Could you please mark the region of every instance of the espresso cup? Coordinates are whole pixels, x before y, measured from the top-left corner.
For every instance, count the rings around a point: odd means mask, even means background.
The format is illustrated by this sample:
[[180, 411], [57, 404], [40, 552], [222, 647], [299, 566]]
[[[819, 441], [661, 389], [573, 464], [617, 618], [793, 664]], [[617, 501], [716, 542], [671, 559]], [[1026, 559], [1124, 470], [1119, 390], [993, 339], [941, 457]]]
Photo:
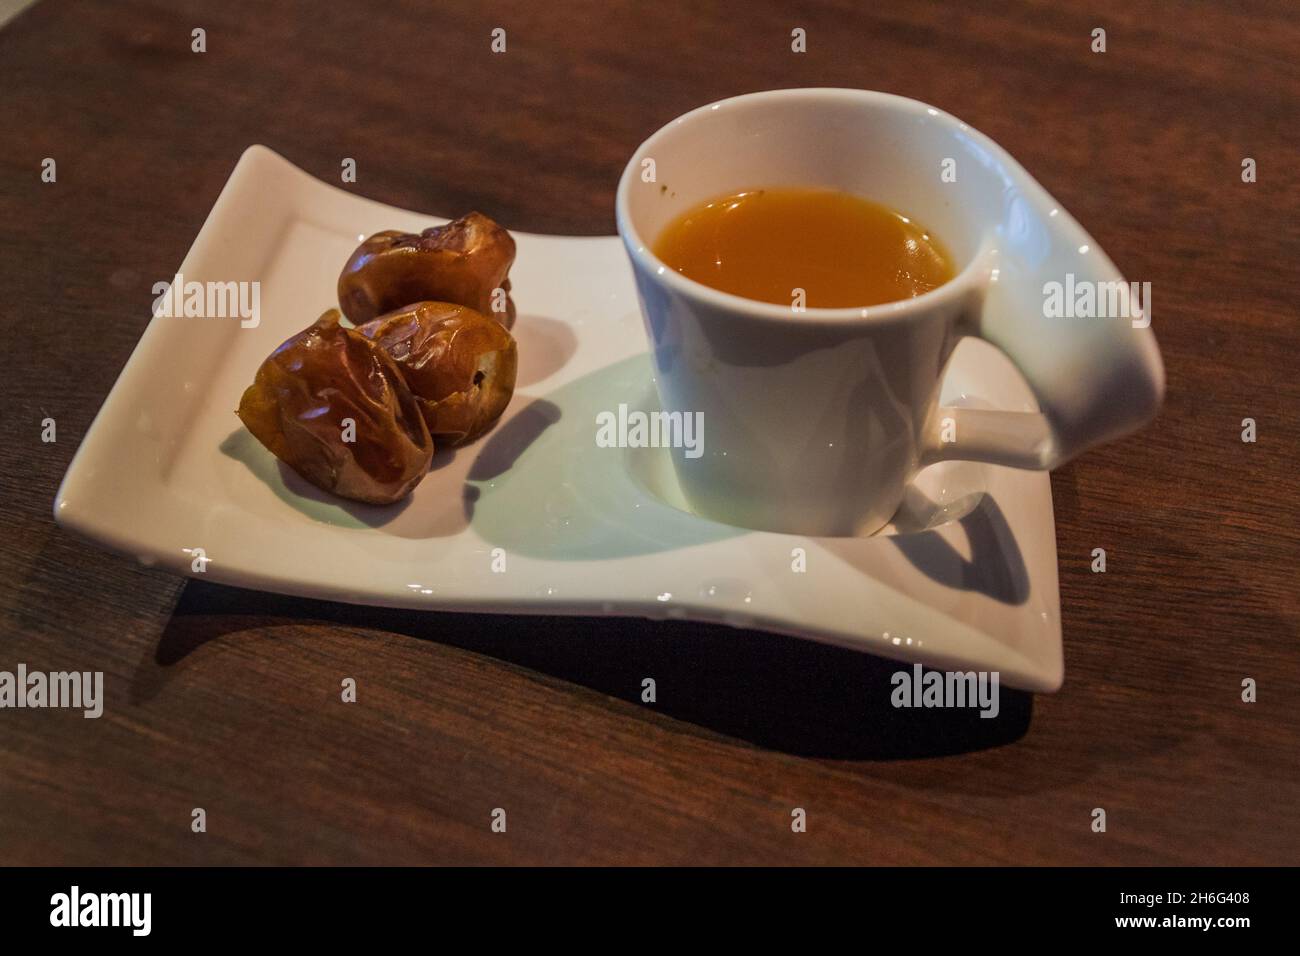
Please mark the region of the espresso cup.
[[[1164, 392], [1164, 371], [1150, 325], [1150, 300], [1116, 317], [1054, 316], [1046, 304], [1053, 282], [1069, 290], [1125, 280], [1088, 234], [996, 143], [940, 110], [896, 95], [849, 89], [791, 89], [738, 96], [688, 112], [657, 131], [636, 150], [619, 181], [616, 203], [617, 226], [631, 260], [663, 411], [699, 415], [703, 448], [670, 452], [685, 501], [700, 516], [747, 528], [820, 536], [868, 535], [890, 522], [916, 470], [936, 461], [958, 459], [1035, 469], [1050, 469], [1097, 444], [1130, 433], [1154, 417]], [[796, 308], [750, 300], [706, 287], [665, 266], [650, 250], [663, 229], [679, 215], [706, 200], [752, 188], [784, 186], [827, 188], [862, 196], [914, 217], [948, 246], [958, 273], [950, 282], [915, 298], [864, 308]], [[939, 407], [940, 382], [954, 349], [963, 336], [980, 336], [1008, 354], [1037, 398], [1038, 409], [993, 410]]]

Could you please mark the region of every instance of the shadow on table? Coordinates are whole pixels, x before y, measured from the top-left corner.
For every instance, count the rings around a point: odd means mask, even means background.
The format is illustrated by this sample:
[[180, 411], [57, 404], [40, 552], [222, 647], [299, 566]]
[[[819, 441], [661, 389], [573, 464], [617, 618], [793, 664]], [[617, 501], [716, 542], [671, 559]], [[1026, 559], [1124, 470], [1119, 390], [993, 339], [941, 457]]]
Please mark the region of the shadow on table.
[[[170, 669], [203, 644], [246, 629], [271, 626], [282, 618], [378, 629], [450, 645], [541, 672], [712, 732], [795, 755], [839, 759], [885, 760], [943, 756], [1004, 745], [1023, 737], [1031, 720], [1032, 694], [1000, 687], [1000, 710], [996, 718], [981, 718], [977, 709], [895, 709], [891, 704], [892, 674], [912, 666], [857, 652], [778, 635], [682, 621], [538, 616], [490, 616], [354, 606], [237, 589], [190, 580], [155, 650], [158, 669], [139, 677], [134, 692], [149, 698], [165, 687]], [[641, 681], [648, 676], [656, 681], [657, 702], [641, 703]]]

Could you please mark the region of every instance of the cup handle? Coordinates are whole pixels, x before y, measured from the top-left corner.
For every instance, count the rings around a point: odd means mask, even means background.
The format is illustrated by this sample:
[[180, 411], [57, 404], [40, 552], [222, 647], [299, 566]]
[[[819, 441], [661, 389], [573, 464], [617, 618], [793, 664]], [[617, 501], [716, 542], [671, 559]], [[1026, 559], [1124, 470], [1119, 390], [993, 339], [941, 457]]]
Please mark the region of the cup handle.
[[919, 465], [923, 467], [940, 461], [961, 460], [984, 462], [1025, 469], [1044, 470], [1055, 467], [1060, 462], [1053, 456], [1054, 440], [1046, 417], [1040, 413], [1003, 411], [943, 406], [936, 407], [925, 430], [926, 440], [922, 445]]
[[920, 465], [956, 458], [1037, 470], [1053, 469], [1092, 447], [1135, 431], [1155, 417], [1164, 394], [1165, 372], [1150, 324], [1150, 295], [1142, 306], [1147, 312], [1107, 318], [1051, 317], [1045, 307], [1050, 283], [1060, 283], [1066, 293], [1086, 281], [1105, 291], [1104, 283], [1128, 283], [1077, 223], [1063, 215], [1030, 251], [990, 248], [984, 300], [959, 330], [990, 342], [1004, 352], [1020, 370], [1037, 399], [1040, 413], [936, 407], [926, 423], [920, 447]]

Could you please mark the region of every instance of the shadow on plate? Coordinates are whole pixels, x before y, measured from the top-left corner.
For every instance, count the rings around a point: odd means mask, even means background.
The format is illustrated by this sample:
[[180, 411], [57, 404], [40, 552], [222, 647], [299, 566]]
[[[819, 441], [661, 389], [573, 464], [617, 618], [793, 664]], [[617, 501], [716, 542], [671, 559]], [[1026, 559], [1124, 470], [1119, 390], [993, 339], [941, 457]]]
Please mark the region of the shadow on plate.
[[[916, 569], [940, 585], [957, 590], [981, 593], [1002, 603], [1019, 606], [1030, 598], [1030, 580], [1022, 552], [1000, 506], [993, 496], [980, 492], [942, 508], [913, 487], [894, 521], [898, 533], [882, 536]], [[875, 579], [905, 587], [904, 581], [890, 582], [891, 563], [862, 548], [856, 539], [819, 539], [819, 544], [846, 563]], [[951, 543], [953, 520], [966, 536], [972, 557], [966, 559]], [[945, 511], [954, 517], [941, 518]]]
[[[243, 426], [233, 431], [219, 446], [221, 453], [241, 463], [282, 501], [298, 512], [316, 521], [337, 527], [358, 529], [376, 528], [401, 537], [426, 538], [453, 535], [466, 528], [475, 490], [469, 487], [463, 488], [463, 499], [431, 506], [427, 501], [412, 509], [417, 496], [413, 495], [390, 505], [372, 505], [348, 500], [319, 489], [276, 458]], [[436, 452], [431, 464], [430, 475], [453, 466], [463, 449], [447, 449]]]
[[371, 505], [344, 499], [317, 488], [271, 454], [244, 426], [236, 429], [219, 445], [221, 453], [243, 464], [282, 501], [310, 519], [334, 526], [354, 529], [375, 528], [400, 537], [423, 539], [456, 535], [469, 526], [481, 488], [464, 479], [487, 481], [510, 470], [517, 459], [544, 431], [560, 419], [559, 408], [544, 400], [534, 400], [480, 442], [459, 448], [445, 448], [434, 453], [429, 473], [413, 495], [391, 505]]
[[571, 324], [552, 318], [531, 314], [518, 316], [512, 331], [518, 345], [518, 365], [515, 388], [524, 388], [544, 380], [564, 367], [577, 349], [577, 339]]
[[[895, 709], [891, 704], [892, 674], [912, 666], [861, 653], [778, 635], [689, 622], [610, 618], [493, 616], [488, 627], [481, 615], [363, 607], [249, 591], [191, 580], [187, 584], [150, 662], [141, 666], [131, 690], [136, 700], [154, 697], [196, 647], [245, 630], [273, 627], [280, 619], [318, 621], [379, 630], [437, 642], [537, 671], [627, 702], [653, 720], [665, 715], [706, 731], [798, 756], [855, 760], [915, 759], [963, 753], [1009, 744], [1026, 734], [1032, 715], [1032, 694], [1001, 687], [999, 716], [982, 719], [976, 709]], [[658, 700], [653, 706], [640, 703], [641, 680], [649, 674], [657, 680]]]
[[[628, 449], [596, 445], [597, 415], [625, 404], [638, 408], [651, 378], [649, 356], [644, 353], [612, 364], [547, 393], [546, 401], [537, 401], [481, 440], [482, 447], [466, 479], [480, 491], [473, 510], [473, 530], [487, 543], [513, 554], [553, 561], [587, 561], [663, 552], [746, 534], [744, 530], [704, 520], [665, 503], [643, 488], [629, 467]], [[656, 456], [668, 461], [667, 450], [655, 449]]]

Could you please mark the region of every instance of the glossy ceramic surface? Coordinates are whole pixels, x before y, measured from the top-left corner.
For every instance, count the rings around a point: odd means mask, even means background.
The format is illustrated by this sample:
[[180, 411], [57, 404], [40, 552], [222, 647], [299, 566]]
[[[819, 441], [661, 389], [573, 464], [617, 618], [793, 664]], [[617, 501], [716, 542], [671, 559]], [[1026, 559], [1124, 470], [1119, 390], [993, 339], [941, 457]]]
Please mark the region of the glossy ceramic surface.
[[[796, 533], [851, 535], [876, 532], [894, 513], [918, 467], [941, 459], [967, 459], [1034, 468], [1052, 468], [1090, 447], [1132, 431], [1155, 417], [1165, 379], [1150, 325], [1119, 318], [1047, 318], [1043, 291], [1049, 282], [1105, 287], [1125, 280], [1091, 238], [1001, 147], [948, 114], [907, 98], [861, 90], [797, 89], [750, 94], [704, 106], [670, 123], [643, 143], [628, 163], [617, 194], [618, 225], [633, 264], [664, 409], [703, 416], [707, 435], [702, 456], [672, 455], [682, 488], [695, 512], [747, 527]], [[865, 309], [807, 309], [755, 302], [707, 288], [666, 269], [649, 248], [666, 224], [698, 203], [740, 190], [783, 185], [835, 189], [879, 201], [927, 225], [950, 247], [961, 271], [956, 279], [920, 297]], [[962, 336], [984, 337], [1009, 355], [1030, 384], [1043, 413], [939, 408], [939, 380]]]
[[[434, 469], [406, 503], [382, 508], [341, 502], [305, 484], [253, 440], [233, 414], [240, 395], [267, 352], [332, 305], [337, 272], [360, 237], [385, 228], [418, 229], [444, 221], [375, 203], [316, 181], [263, 147], [246, 151], [179, 271], [189, 280], [261, 281], [261, 322], [253, 329], [225, 319], [154, 318], [87, 435], [60, 489], [54, 512], [60, 524], [148, 563], [216, 582], [362, 604], [494, 612], [684, 618], [749, 628], [768, 629], [940, 667], [999, 671], [1006, 685], [1047, 692], [1060, 685], [1062, 666], [1054, 527], [1047, 475], [982, 464], [946, 462], [924, 470], [909, 484], [897, 525], [872, 538], [818, 538], [748, 531], [697, 517], [688, 511], [666, 450], [597, 447], [596, 415], [620, 406], [654, 411], [657, 399], [631, 272], [619, 239], [516, 235], [519, 255], [510, 276], [518, 309], [519, 384], [500, 425], [474, 445], [435, 457]], [[944, 378], [941, 401], [966, 408], [1033, 410], [1035, 401], [1006, 358], [985, 342], [961, 342]]]

